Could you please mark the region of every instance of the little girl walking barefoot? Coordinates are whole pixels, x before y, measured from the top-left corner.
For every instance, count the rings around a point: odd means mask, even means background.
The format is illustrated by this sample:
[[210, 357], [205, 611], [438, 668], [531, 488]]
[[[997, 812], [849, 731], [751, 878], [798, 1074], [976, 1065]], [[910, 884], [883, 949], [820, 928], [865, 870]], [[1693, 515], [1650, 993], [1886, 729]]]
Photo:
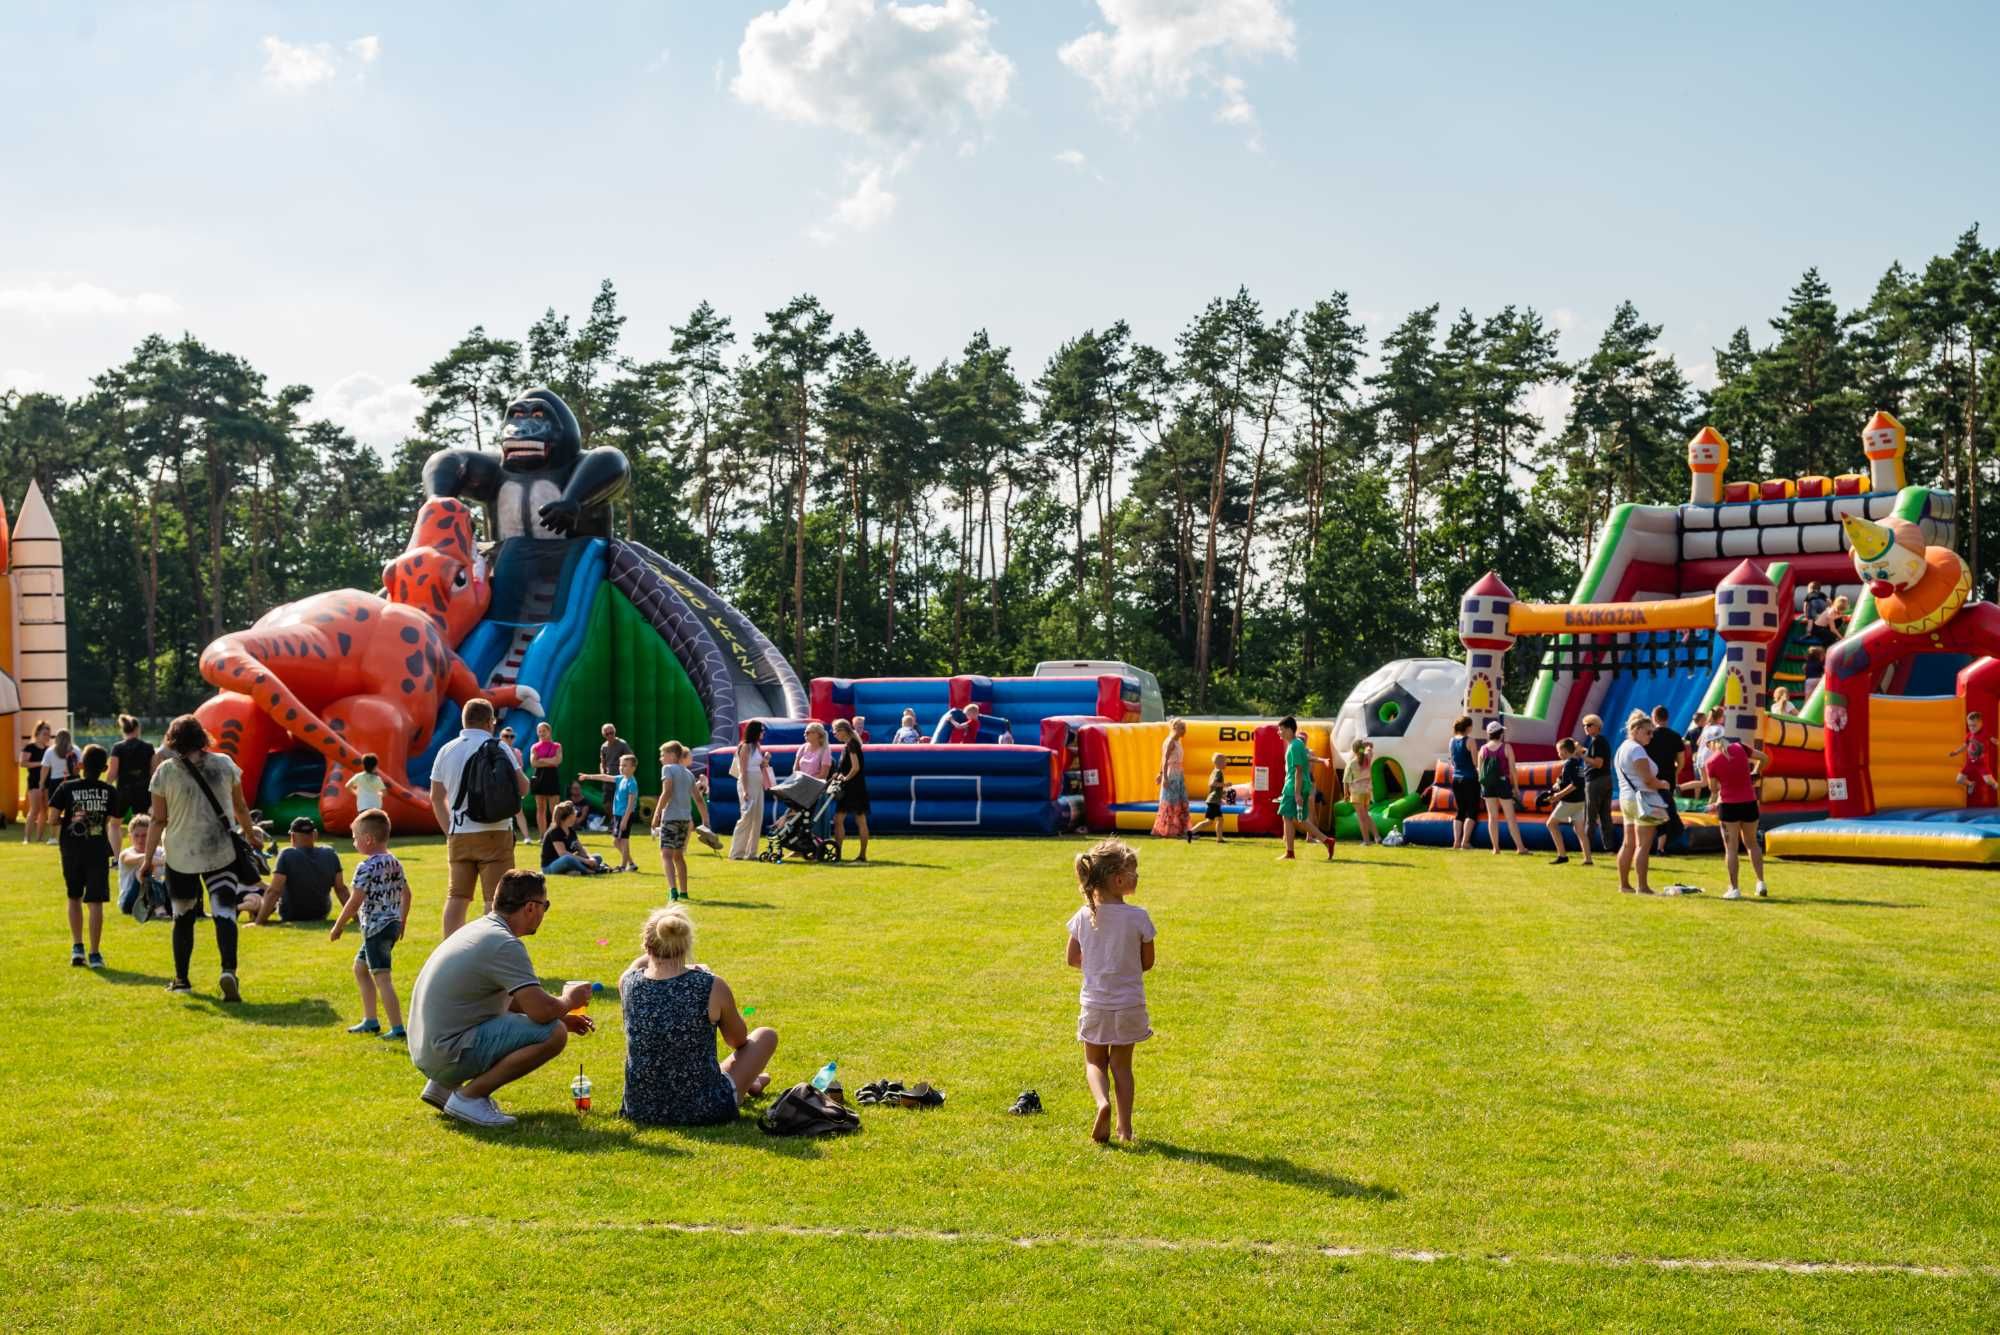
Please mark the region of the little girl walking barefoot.
[[1074, 860], [1084, 906], [1068, 922], [1067, 964], [1083, 972], [1077, 1037], [1085, 1050], [1087, 1082], [1097, 1105], [1091, 1138], [1101, 1144], [1110, 1138], [1114, 1084], [1119, 1139], [1131, 1143], [1134, 1093], [1132, 1058], [1134, 1045], [1151, 1037], [1143, 977], [1155, 963], [1154, 926], [1146, 910], [1126, 902], [1137, 888], [1138, 856], [1129, 846], [1116, 838], [1103, 840]]

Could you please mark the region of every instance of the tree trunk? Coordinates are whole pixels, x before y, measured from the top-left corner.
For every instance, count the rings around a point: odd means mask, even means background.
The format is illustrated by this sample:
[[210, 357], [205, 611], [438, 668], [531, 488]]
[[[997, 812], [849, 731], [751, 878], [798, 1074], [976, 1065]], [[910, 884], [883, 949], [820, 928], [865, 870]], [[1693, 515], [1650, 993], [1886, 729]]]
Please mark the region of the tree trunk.
[[1404, 542], [1409, 588], [1414, 593], [1418, 586], [1418, 539], [1417, 526], [1419, 511], [1418, 496], [1420, 479], [1419, 456], [1420, 431], [1414, 421], [1408, 429], [1408, 469], [1403, 507]]
[[892, 536], [886, 587], [885, 627], [884, 644], [885, 649], [893, 647], [897, 602], [897, 579], [900, 566], [900, 553], [905, 501], [899, 497], [892, 515]]
[[970, 559], [970, 513], [969, 496], [961, 492], [958, 506], [961, 516], [961, 530], [958, 543], [957, 566], [954, 583], [953, 615], [950, 658], [952, 676], [959, 672], [962, 659], [963, 629], [967, 569]]
[[1212, 645], [1213, 603], [1220, 513], [1226, 493], [1226, 469], [1234, 423], [1225, 423], [1220, 431], [1211, 480], [1203, 575], [1197, 610], [1195, 673], [1197, 708], [1206, 710], [1209, 699], [1209, 679]]
[[146, 653], [146, 692], [147, 712], [155, 716], [159, 715], [158, 666], [158, 609], [160, 582], [159, 556], [160, 538], [158, 515], [160, 494], [165, 468], [164, 457], [159, 463], [148, 489], [147, 512], [148, 537], [141, 574], [145, 611], [144, 626]]
[[1233, 671], [1238, 665], [1243, 618], [1243, 609], [1249, 582], [1249, 567], [1255, 529], [1258, 503], [1270, 432], [1276, 405], [1275, 388], [1263, 415], [1262, 431], [1253, 469], [1252, 484], [1249, 494], [1244, 532], [1240, 547], [1227, 662]]
[[799, 671], [807, 671], [806, 652], [806, 621], [804, 603], [805, 575], [806, 519], [809, 479], [808, 441], [809, 431], [809, 391], [802, 378], [799, 388], [799, 423], [796, 443], [797, 471], [795, 498], [795, 521], [796, 533], [793, 581], [794, 663]]
[[995, 649], [999, 645], [1001, 633], [1001, 600], [1000, 587], [1001, 565], [994, 550], [991, 505], [993, 490], [990, 483], [982, 491], [982, 559], [989, 567], [989, 604], [990, 638]]

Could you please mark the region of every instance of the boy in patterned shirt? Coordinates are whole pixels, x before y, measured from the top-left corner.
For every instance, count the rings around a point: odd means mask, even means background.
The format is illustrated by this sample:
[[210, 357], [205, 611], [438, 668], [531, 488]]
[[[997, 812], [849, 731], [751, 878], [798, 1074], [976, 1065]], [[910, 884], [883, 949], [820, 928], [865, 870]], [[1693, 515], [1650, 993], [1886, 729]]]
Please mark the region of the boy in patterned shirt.
[[[387, 847], [391, 829], [389, 818], [381, 809], [371, 809], [356, 815], [351, 830], [354, 849], [361, 861], [353, 875], [351, 892], [331, 930], [329, 940], [339, 941], [345, 924], [359, 914], [364, 940], [352, 967], [364, 1010], [364, 1019], [346, 1032], [357, 1034], [380, 1034], [386, 1041], [407, 1038], [401, 1011], [391, 974], [392, 950], [404, 932], [414, 899], [402, 865]], [[378, 998], [390, 1021], [391, 1028], [383, 1034], [377, 1016]]]

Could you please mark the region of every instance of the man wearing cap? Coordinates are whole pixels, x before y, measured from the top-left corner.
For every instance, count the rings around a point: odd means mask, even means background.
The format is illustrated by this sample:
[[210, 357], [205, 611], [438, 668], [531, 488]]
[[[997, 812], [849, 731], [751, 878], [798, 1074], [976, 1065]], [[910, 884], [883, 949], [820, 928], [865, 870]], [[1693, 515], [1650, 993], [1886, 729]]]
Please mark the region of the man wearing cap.
[[257, 898], [260, 902], [253, 907], [247, 897], [241, 909], [254, 913], [254, 925], [264, 926], [275, 911], [283, 922], [325, 921], [330, 915], [336, 894], [340, 905], [344, 907], [349, 893], [338, 854], [333, 849], [317, 845], [318, 828], [309, 817], [299, 816], [289, 826], [290, 845], [279, 853], [268, 887]]

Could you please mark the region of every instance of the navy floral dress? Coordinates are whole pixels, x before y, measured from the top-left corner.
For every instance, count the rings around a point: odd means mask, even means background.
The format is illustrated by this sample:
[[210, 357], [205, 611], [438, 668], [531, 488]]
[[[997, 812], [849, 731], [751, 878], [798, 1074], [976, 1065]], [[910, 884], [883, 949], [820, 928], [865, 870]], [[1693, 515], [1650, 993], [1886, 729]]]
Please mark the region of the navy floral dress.
[[703, 1125], [731, 1122], [739, 1115], [735, 1085], [721, 1069], [716, 1055], [715, 1024], [708, 1015], [714, 977], [696, 968], [669, 979], [651, 979], [636, 967], [624, 976], [620, 984], [627, 1047], [622, 1115], [632, 1122], [661, 1125]]

